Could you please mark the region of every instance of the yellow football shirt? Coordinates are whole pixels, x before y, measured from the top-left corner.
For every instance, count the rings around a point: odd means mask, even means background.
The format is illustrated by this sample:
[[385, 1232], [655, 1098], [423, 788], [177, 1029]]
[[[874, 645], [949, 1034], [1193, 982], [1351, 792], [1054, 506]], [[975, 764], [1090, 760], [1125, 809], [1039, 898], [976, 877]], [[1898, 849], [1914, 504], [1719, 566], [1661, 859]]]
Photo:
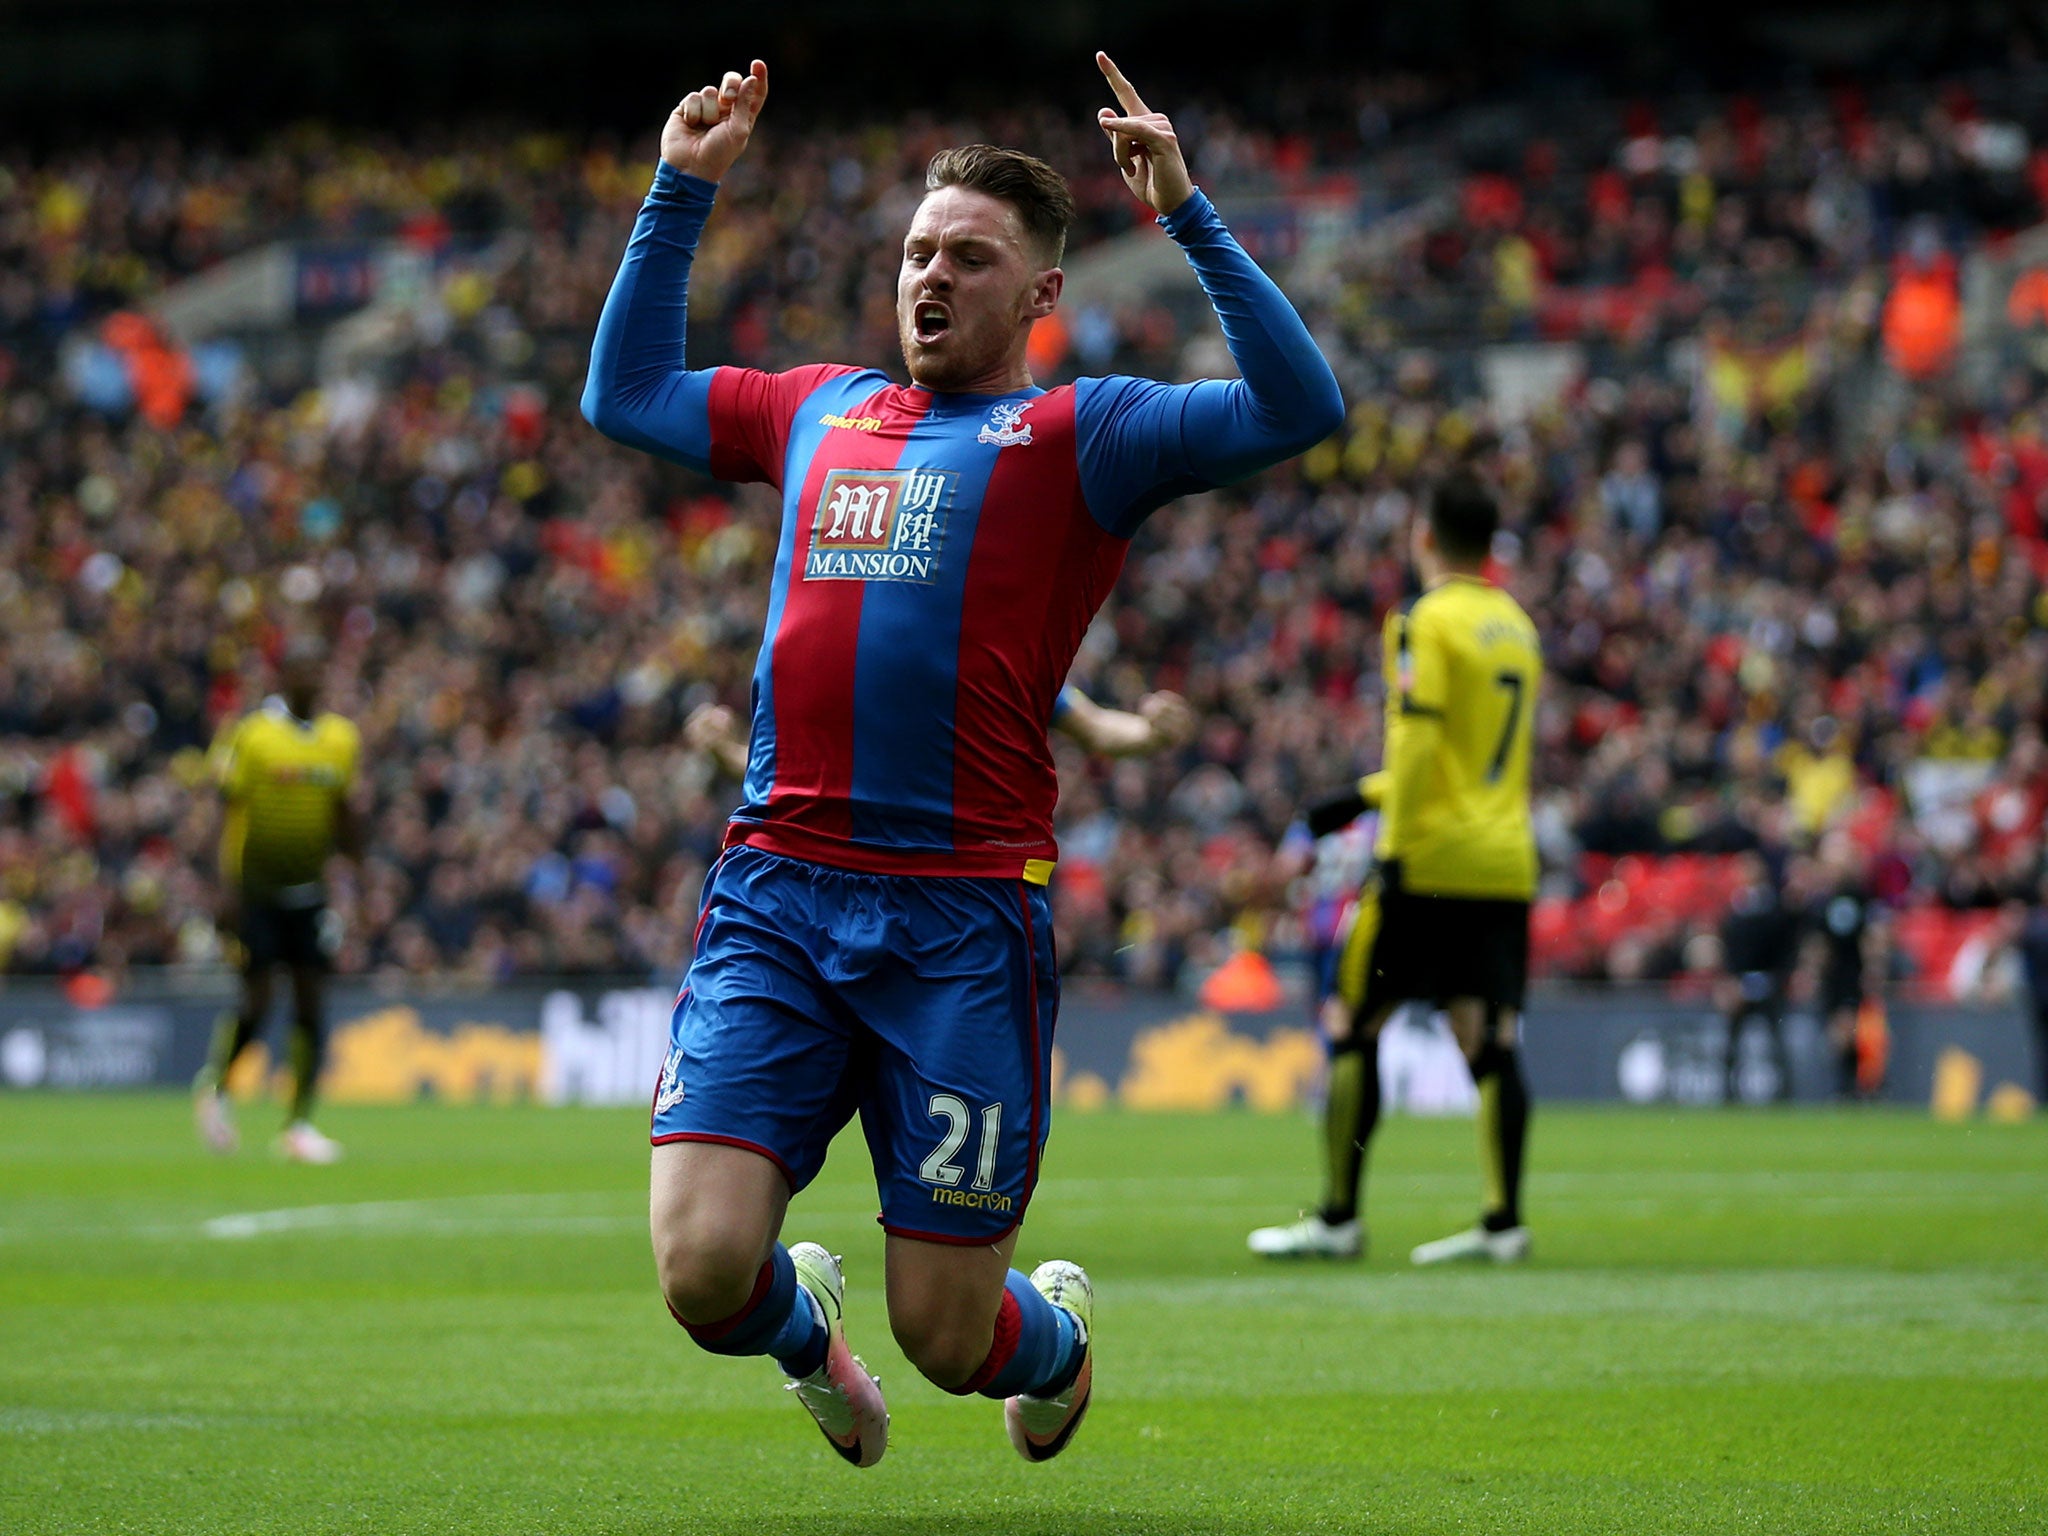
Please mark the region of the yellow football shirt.
[[220, 848], [223, 877], [248, 892], [261, 894], [318, 882], [335, 847], [342, 811], [357, 775], [361, 744], [357, 726], [342, 716], [324, 712], [310, 722], [298, 720], [275, 698], [239, 721], [219, 744], [217, 771], [227, 809]]
[[1390, 612], [1384, 630], [1384, 666], [1387, 694], [1385, 767], [1379, 783], [1380, 824], [1376, 852], [1381, 861], [1399, 860], [1404, 890], [1469, 898], [1532, 900], [1538, 874], [1529, 796], [1534, 717], [1542, 670], [1540, 643], [1533, 622], [1508, 593], [1476, 577], [1453, 576], [1435, 585], [1405, 611]]

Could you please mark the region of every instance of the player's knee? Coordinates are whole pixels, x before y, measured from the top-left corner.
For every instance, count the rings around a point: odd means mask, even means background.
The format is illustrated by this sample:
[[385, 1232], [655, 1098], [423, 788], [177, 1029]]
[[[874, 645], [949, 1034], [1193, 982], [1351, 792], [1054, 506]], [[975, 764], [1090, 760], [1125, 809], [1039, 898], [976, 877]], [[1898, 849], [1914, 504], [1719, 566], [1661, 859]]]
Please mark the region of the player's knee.
[[693, 1324], [708, 1324], [728, 1317], [744, 1308], [755, 1288], [763, 1259], [759, 1244], [735, 1230], [679, 1224], [655, 1227], [652, 1235], [658, 1282], [669, 1307], [681, 1319]]
[[993, 1341], [991, 1329], [958, 1317], [925, 1315], [912, 1318], [892, 1317], [892, 1331], [905, 1356], [924, 1377], [940, 1388], [950, 1391], [969, 1381], [987, 1360]]

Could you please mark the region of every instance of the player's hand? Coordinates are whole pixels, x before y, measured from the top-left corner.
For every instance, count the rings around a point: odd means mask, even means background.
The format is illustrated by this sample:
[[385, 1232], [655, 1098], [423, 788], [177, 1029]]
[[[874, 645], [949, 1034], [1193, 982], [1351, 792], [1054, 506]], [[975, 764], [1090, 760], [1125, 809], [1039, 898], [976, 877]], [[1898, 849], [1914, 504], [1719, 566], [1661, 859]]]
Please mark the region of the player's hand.
[[684, 97], [670, 115], [661, 137], [661, 156], [673, 169], [714, 183], [721, 180], [746, 146], [768, 92], [768, 70], [764, 62], [756, 58], [745, 76], [728, 70], [719, 86], [707, 86]]
[[723, 705], [705, 704], [693, 711], [684, 724], [685, 742], [691, 749], [707, 754], [722, 771], [736, 779], [745, 779], [748, 770], [749, 746], [741, 734], [737, 718], [733, 711]]
[[727, 707], [719, 704], [705, 704], [694, 710], [684, 722], [684, 736], [686, 745], [693, 750], [710, 752], [739, 739], [734, 712]]
[[1098, 112], [1098, 123], [1111, 141], [1113, 155], [1129, 189], [1162, 216], [1177, 210], [1193, 192], [1192, 181], [1171, 123], [1164, 114], [1152, 112], [1107, 54], [1098, 50], [1095, 61], [1117, 98], [1122, 112], [1105, 107]]
[[1324, 1040], [1333, 1045], [1345, 1043], [1349, 1039], [1352, 1028], [1351, 1010], [1341, 997], [1333, 995], [1324, 999], [1318, 1011], [1318, 1026]]
[[1139, 703], [1137, 712], [1146, 722], [1151, 731], [1150, 749], [1155, 751], [1168, 750], [1184, 745], [1194, 735], [1197, 723], [1195, 711], [1182, 696], [1167, 690], [1146, 694]]

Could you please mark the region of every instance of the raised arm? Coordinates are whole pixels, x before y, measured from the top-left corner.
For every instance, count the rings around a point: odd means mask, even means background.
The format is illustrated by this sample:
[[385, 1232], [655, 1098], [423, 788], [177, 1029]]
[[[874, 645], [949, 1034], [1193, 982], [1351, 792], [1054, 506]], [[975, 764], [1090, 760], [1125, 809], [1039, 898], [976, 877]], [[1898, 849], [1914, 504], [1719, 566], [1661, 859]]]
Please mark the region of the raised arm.
[[1151, 112], [1106, 54], [1096, 58], [1123, 110], [1103, 109], [1098, 117], [1128, 187], [1150, 206], [1186, 254], [1214, 308], [1241, 379], [1175, 386], [1130, 379], [1087, 381], [1083, 451], [1099, 469], [1089, 490], [1091, 507], [1115, 532], [1128, 533], [1151, 509], [1192, 488], [1227, 483], [1299, 453], [1329, 435], [1342, 422], [1344, 406], [1335, 376], [1293, 306], [1230, 234], [1206, 197], [1192, 184], [1171, 123], [1163, 114]]
[[1209, 380], [1187, 386], [1181, 425], [1194, 471], [1214, 483], [1230, 482], [1306, 450], [1332, 433], [1344, 419], [1344, 403], [1334, 374], [1292, 304], [1235, 239], [1199, 190], [1165, 222], [1170, 234], [1180, 243], [1215, 310], [1240, 380]]
[[671, 113], [662, 135], [661, 162], [600, 317], [581, 406], [586, 420], [618, 442], [704, 470], [710, 470], [712, 369], [690, 370], [685, 359], [688, 280], [698, 238], [711, 208], [716, 187], [746, 145], [769, 89], [766, 65], [757, 59], [746, 76], [729, 71], [719, 86], [707, 86], [685, 97]]

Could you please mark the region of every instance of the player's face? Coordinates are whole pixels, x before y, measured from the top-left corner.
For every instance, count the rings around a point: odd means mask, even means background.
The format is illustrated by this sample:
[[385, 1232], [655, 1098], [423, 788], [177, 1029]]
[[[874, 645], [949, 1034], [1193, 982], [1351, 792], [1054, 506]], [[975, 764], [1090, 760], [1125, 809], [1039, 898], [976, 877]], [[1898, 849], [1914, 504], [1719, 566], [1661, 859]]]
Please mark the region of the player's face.
[[1050, 313], [1058, 297], [1061, 272], [1044, 267], [1015, 207], [980, 191], [955, 186], [933, 191], [922, 201], [906, 237], [897, 293], [899, 336], [908, 371], [916, 384], [941, 392], [1001, 393], [1022, 386], [1023, 354], [1030, 323]]

